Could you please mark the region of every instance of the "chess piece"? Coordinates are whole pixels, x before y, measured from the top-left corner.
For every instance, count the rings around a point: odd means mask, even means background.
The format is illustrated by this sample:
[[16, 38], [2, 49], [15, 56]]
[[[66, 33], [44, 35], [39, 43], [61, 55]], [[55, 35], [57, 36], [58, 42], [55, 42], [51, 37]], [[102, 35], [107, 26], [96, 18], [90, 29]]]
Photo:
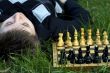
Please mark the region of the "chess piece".
[[101, 58], [100, 58], [98, 53], [99, 53], [98, 47], [96, 45], [94, 50], [95, 52], [95, 54], [93, 56], [93, 63], [101, 63]]
[[99, 47], [100, 46], [102, 45], [102, 43], [100, 39], [100, 34], [99, 29], [97, 29], [96, 36], [96, 43]]
[[88, 64], [92, 63], [92, 59], [90, 53], [90, 46], [86, 46], [86, 53], [84, 57], [84, 62]]
[[108, 48], [107, 45], [103, 51], [103, 53], [102, 58], [103, 62], [108, 62]]
[[91, 29], [88, 29], [88, 34], [87, 45], [93, 45], [93, 42]]
[[71, 47], [72, 45], [70, 34], [71, 33], [67, 32], [67, 39], [65, 43], [66, 43], [67, 47]]
[[59, 36], [57, 46], [61, 47], [64, 46], [63, 35], [63, 33], [59, 33]]
[[80, 48], [79, 47], [78, 54], [76, 61], [77, 64], [83, 64], [84, 63], [84, 59], [82, 53], [82, 49]]
[[86, 45], [86, 41], [84, 37], [84, 28], [81, 28], [81, 37], [80, 42], [80, 46], [85, 46]]
[[75, 46], [79, 46], [78, 37], [78, 33], [76, 29], [75, 28], [74, 37], [73, 45]]
[[75, 54], [73, 50], [69, 50], [68, 61], [69, 59], [70, 63], [72, 63], [73, 64], [75, 60]]
[[64, 49], [59, 52], [61, 53], [60, 56], [59, 64], [66, 64], [66, 56], [65, 49]]
[[105, 31], [104, 30], [103, 37], [103, 43], [104, 45], [108, 45], [109, 44], [107, 32]]

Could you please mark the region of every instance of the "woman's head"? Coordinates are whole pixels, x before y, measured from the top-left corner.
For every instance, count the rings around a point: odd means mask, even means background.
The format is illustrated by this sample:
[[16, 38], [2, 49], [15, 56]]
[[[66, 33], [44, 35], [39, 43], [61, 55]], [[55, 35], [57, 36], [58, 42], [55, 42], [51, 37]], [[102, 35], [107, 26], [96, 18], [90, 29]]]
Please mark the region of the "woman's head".
[[20, 13], [17, 13], [15, 14], [11, 17], [9, 18], [1, 24], [0, 31], [0, 56], [7, 55], [9, 55], [9, 53], [14, 53], [19, 52], [20, 54], [21, 50], [26, 50], [26, 48], [32, 48], [32, 49], [34, 48], [36, 43], [39, 43], [37, 35], [35, 32], [35, 31], [34, 27], [32, 23], [24, 14]]
[[0, 33], [4, 33], [14, 30], [22, 31], [20, 30], [28, 32], [29, 34], [35, 36], [36, 35], [34, 27], [31, 21], [23, 14], [19, 12], [20, 13], [17, 13], [12, 16], [3, 22], [3, 23], [0, 28]]

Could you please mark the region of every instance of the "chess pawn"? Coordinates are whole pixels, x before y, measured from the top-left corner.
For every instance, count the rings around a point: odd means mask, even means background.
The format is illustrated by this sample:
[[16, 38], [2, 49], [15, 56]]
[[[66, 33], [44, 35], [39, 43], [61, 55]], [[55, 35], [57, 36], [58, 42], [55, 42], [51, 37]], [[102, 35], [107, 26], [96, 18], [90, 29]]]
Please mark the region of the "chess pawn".
[[73, 45], [75, 46], [79, 46], [78, 37], [78, 33], [76, 29], [75, 28], [74, 37]]
[[98, 46], [102, 45], [102, 43], [100, 39], [100, 34], [99, 29], [97, 29], [96, 36], [96, 43]]
[[57, 46], [61, 47], [64, 46], [63, 35], [63, 33], [59, 33], [59, 36]]
[[72, 45], [70, 34], [71, 33], [67, 32], [67, 39], [65, 43], [66, 43], [67, 47], [71, 47]]
[[104, 45], [108, 45], [109, 44], [107, 32], [105, 31], [104, 30], [103, 37], [103, 43]]
[[102, 58], [103, 62], [108, 62], [108, 48], [107, 45], [103, 51]]
[[84, 57], [84, 62], [88, 64], [92, 63], [92, 59], [90, 53], [90, 46], [87, 46], [86, 49], [86, 53]]
[[94, 50], [95, 52], [95, 54], [93, 56], [93, 63], [101, 63], [101, 58], [100, 58], [98, 53], [99, 53], [98, 47], [96, 45]]
[[87, 45], [93, 45], [93, 42], [91, 29], [88, 29], [88, 34]]
[[73, 50], [69, 50], [68, 61], [69, 59], [70, 63], [72, 63], [73, 64], [75, 60], [75, 54]]
[[79, 47], [78, 54], [77, 58], [75, 62], [78, 64], [83, 64], [84, 63], [84, 59], [82, 53], [82, 49], [80, 48]]
[[60, 56], [59, 64], [66, 64], [66, 56], [65, 49], [64, 49], [59, 52], [61, 53]]
[[80, 42], [80, 46], [85, 46], [86, 45], [86, 41], [84, 37], [84, 28], [81, 28], [81, 37]]

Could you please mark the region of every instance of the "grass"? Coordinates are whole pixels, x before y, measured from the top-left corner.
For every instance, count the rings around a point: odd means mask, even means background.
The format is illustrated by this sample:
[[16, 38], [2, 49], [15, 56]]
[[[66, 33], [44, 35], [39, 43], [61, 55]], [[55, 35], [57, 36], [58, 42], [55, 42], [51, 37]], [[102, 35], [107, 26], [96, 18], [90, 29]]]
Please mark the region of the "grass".
[[110, 35], [109, 31], [110, 31], [109, 27], [110, 29], [110, 13], [109, 15], [110, 11], [109, 7], [110, 5], [110, 0], [100, 0], [102, 1], [96, 0], [82, 0], [81, 2], [80, 0], [81, 6], [82, 4], [84, 8], [85, 7], [90, 13], [92, 17], [94, 23], [92, 25], [94, 26], [92, 28], [96, 30], [96, 28], [99, 28], [102, 33], [104, 30], [108, 30], [107, 31]]
[[[46, 43], [43, 47], [48, 47], [46, 48], [48, 50], [44, 50], [46, 49], [45, 48], [43, 48], [43, 51], [41, 51], [41, 48], [36, 48], [36, 53], [34, 55], [30, 54], [26, 55], [15, 55], [18, 57], [11, 57], [11, 60], [8, 62], [6, 62], [2, 60], [0, 60], [0, 72], [3, 73], [110, 73], [109, 70], [110, 70], [107, 66], [103, 66], [98, 68], [96, 68], [90, 71], [81, 71], [83, 70], [77, 71], [73, 71], [69, 69], [61, 68], [56, 69], [52, 67], [52, 54], [51, 41], [47, 41], [43, 43]], [[94, 23], [91, 25], [93, 25], [92, 29], [94, 30], [92, 31], [96, 31], [97, 28], [99, 28], [101, 32], [101, 35], [104, 30], [107, 30], [108, 34], [110, 34], [110, 8], [109, 10], [110, 4], [110, 0], [79, 0], [79, 3], [85, 8], [89, 11], [92, 17], [92, 19]], [[48, 51], [48, 53], [46, 52], [47, 51]], [[93, 34], [95, 34], [94, 32]]]

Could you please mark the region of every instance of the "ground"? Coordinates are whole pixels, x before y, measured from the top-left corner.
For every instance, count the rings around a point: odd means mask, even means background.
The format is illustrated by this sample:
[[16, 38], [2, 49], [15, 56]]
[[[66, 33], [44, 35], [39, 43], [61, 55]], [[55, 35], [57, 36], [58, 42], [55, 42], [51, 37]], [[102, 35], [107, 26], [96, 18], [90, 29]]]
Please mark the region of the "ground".
[[[109, 69], [110, 70], [107, 66], [103, 66], [99, 68], [96, 68], [90, 71], [85, 71], [85, 72], [82, 70], [78, 71], [74, 71], [69, 69], [62, 68], [56, 69], [52, 67], [52, 60], [51, 55], [46, 55], [50, 53], [45, 54], [45, 52], [42, 52], [40, 49], [42, 48], [36, 47], [37, 51], [35, 55], [34, 56], [29, 54], [27, 55], [21, 55], [23, 56], [15, 55], [18, 57], [11, 57], [12, 60], [10, 62], [6, 62], [2, 60], [0, 62], [0, 72], [3, 73], [3, 72], [6, 73], [109, 73]], [[93, 22], [92, 27], [94, 30], [95, 32], [98, 27], [102, 33], [105, 30], [107, 30], [108, 34], [110, 34], [110, 8], [109, 10], [110, 4], [110, 0], [79, 0], [78, 2], [89, 11], [92, 17]], [[51, 48], [52, 50], [50, 43], [51, 45], [51, 41], [50, 40], [45, 42], [48, 44], [43, 45], [49, 48], [47, 48], [49, 52], [51, 52]], [[94, 32], [93, 34], [95, 34]], [[51, 59], [48, 59], [49, 58]]]

